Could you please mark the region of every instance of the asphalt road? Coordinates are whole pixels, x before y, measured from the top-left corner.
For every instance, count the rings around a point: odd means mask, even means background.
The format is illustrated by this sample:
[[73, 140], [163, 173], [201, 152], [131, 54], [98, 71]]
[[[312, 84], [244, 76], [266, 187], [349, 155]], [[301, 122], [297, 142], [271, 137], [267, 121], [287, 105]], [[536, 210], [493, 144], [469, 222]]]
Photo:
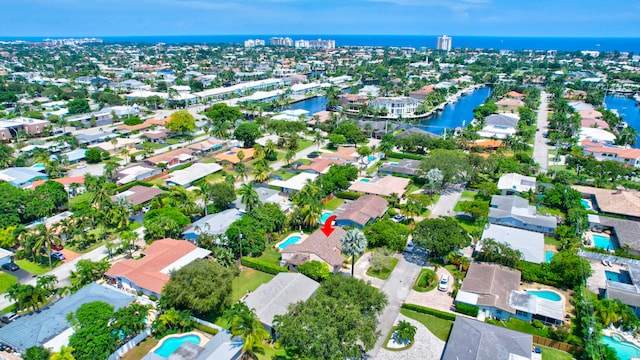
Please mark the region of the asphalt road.
[[458, 201], [460, 200], [462, 192], [459, 190], [448, 190], [442, 194], [430, 212], [428, 218], [436, 218], [440, 216], [455, 216], [454, 208]]
[[18, 282], [22, 283], [32, 278], [33, 276], [31, 273], [21, 268], [19, 270], [15, 271], [9, 271], [2, 269], [2, 271], [8, 274], [17, 278]]
[[535, 161], [540, 167], [540, 172], [545, 173], [548, 171], [548, 150], [547, 139], [542, 135], [548, 131], [548, 95], [545, 91], [541, 92], [540, 105], [538, 110], [537, 125], [537, 130], [535, 134], [534, 149], [533, 156]]

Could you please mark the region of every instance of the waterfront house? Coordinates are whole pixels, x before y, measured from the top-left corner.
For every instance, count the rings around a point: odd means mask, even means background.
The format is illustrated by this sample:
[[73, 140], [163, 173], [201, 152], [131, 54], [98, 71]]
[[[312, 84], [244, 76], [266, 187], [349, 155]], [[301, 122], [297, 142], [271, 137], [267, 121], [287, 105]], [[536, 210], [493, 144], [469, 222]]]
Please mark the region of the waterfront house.
[[573, 185], [572, 188], [580, 192], [583, 198], [591, 200], [593, 210], [607, 214], [622, 216], [630, 220], [640, 221], [640, 192], [633, 190], [625, 190], [619, 189], [613, 190], [577, 185]]
[[526, 199], [513, 195], [492, 195], [488, 218], [491, 224], [497, 224], [538, 232], [552, 234], [557, 226], [557, 218], [552, 216], [548, 216], [537, 214], [535, 206], [531, 206]]
[[339, 94], [338, 97], [338, 101], [343, 110], [352, 111], [358, 111], [365, 106], [366, 106], [369, 101], [369, 97], [364, 95], [356, 94]]
[[485, 117], [485, 127], [477, 133], [482, 137], [491, 138], [504, 139], [504, 138], [515, 135], [516, 131], [516, 127], [519, 119], [517, 115], [507, 114], [493, 114]]
[[517, 114], [518, 112], [518, 108], [521, 107], [525, 106], [524, 102], [522, 100], [511, 98], [505, 98], [495, 102], [496, 107], [497, 105], [498, 107], [498, 111], [502, 113], [508, 113]]
[[369, 107], [379, 109], [384, 109], [386, 117], [394, 118], [407, 117], [412, 117], [417, 109], [420, 102], [414, 98], [402, 96], [396, 97], [379, 97], [369, 102]]
[[640, 149], [632, 148], [626, 148], [624, 147], [596, 142], [586, 139], [581, 142], [584, 156], [592, 156], [599, 161], [609, 160], [619, 162], [634, 167], [640, 167]]
[[409, 97], [413, 98], [419, 101], [424, 101], [429, 94], [434, 91], [434, 86], [432, 85], [426, 85], [421, 88], [417, 90], [409, 92]]
[[416, 127], [411, 127], [404, 130], [404, 131], [397, 135], [395, 137], [396, 141], [415, 134], [425, 136], [431, 138], [441, 138], [441, 136], [437, 135], [437, 134], [426, 131]]
[[349, 226], [362, 228], [368, 224], [373, 222], [377, 219], [382, 217], [388, 211], [388, 201], [376, 195], [365, 195], [347, 204], [344, 210], [335, 218], [335, 224], [342, 227]]
[[207, 258], [212, 251], [200, 248], [188, 241], [171, 239], [154, 240], [143, 252], [144, 256], [140, 259], [127, 259], [116, 262], [105, 274], [116, 287], [136, 292], [140, 291], [147, 295], [152, 295], [159, 298], [163, 287], [169, 280], [171, 271], [176, 271], [197, 259]]
[[523, 360], [532, 358], [532, 352], [533, 340], [532, 335], [479, 321], [467, 318], [463, 316], [457, 316], [448, 339], [445, 345], [444, 351], [441, 360], [491, 360], [504, 359]]
[[286, 262], [291, 270], [296, 270], [298, 266], [312, 260], [320, 261], [327, 264], [331, 272], [336, 273], [339, 271], [345, 258], [341, 255], [341, 239], [347, 232], [340, 227], [335, 227], [333, 232], [328, 237], [319, 228], [307, 238], [298, 243], [289, 245], [281, 251], [282, 260]]

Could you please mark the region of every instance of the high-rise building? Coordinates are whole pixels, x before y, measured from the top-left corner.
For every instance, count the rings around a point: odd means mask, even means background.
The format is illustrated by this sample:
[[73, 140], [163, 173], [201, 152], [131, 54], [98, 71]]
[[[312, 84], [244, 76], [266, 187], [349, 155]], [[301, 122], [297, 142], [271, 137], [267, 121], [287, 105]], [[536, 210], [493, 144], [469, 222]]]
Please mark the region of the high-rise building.
[[245, 48], [249, 48], [259, 46], [263, 46], [265, 45], [265, 41], [261, 39], [250, 39], [244, 41], [244, 46]]
[[331, 49], [335, 48], [335, 40], [324, 40], [320, 39], [316, 40], [307, 40], [301, 39], [303, 40], [296, 40], [295, 43], [295, 47], [298, 48], [320, 48]]
[[268, 43], [272, 46], [293, 46], [293, 40], [289, 37], [271, 37]]
[[437, 38], [437, 50], [439, 50], [450, 51], [452, 46], [452, 38], [447, 36], [447, 34]]

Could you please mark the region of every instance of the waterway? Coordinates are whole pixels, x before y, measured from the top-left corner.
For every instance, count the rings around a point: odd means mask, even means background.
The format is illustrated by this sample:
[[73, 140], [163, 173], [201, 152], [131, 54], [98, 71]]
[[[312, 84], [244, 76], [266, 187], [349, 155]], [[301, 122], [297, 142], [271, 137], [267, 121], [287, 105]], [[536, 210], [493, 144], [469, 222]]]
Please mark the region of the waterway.
[[[631, 98], [620, 96], [610, 96], [605, 96], [605, 107], [610, 110], [615, 109], [625, 122], [630, 126], [639, 132], [640, 132], [640, 106], [636, 106], [637, 102]], [[636, 148], [640, 148], [640, 136], [636, 135], [637, 140], [634, 146]]]
[[328, 101], [325, 96], [318, 96], [313, 98], [297, 102], [292, 104], [288, 109], [296, 110], [301, 109], [309, 111], [308, 117], [310, 117], [314, 114], [324, 110], [326, 110], [326, 106]]
[[457, 127], [463, 127], [469, 124], [474, 119], [473, 109], [484, 103], [491, 94], [491, 87], [482, 87], [470, 94], [462, 97], [457, 102], [446, 105], [442, 112], [427, 120], [422, 121], [417, 127], [436, 134], [442, 135], [445, 129], [454, 129]]

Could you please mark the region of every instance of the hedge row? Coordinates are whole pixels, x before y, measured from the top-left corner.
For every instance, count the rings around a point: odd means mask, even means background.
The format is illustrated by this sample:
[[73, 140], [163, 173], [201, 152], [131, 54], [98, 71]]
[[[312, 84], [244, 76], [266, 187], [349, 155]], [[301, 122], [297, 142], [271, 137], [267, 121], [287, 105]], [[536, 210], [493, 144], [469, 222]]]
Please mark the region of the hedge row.
[[152, 187], [155, 185], [154, 184], [142, 181], [135, 181], [128, 183], [117, 188], [115, 192], [120, 193], [128, 190], [134, 186], [138, 185], [148, 187]]
[[476, 306], [459, 302], [456, 305], [456, 312], [466, 315], [474, 317], [477, 317], [479, 310], [480, 309]]
[[289, 271], [285, 268], [275, 265], [271, 263], [256, 259], [247, 257], [243, 257], [241, 261], [241, 265], [252, 268], [256, 270], [275, 275], [282, 272], [287, 272]]
[[219, 330], [215, 328], [196, 322], [194, 322], [194, 328], [201, 331], [214, 336], [217, 334], [218, 334]]
[[349, 200], [355, 200], [362, 196], [363, 194], [356, 193], [347, 191], [339, 191], [341, 192], [337, 192], [336, 196], [339, 198]]
[[425, 159], [424, 158], [424, 156], [419, 156], [421, 155], [402, 153], [397, 152], [394, 152], [390, 153], [389, 157], [401, 159], [421, 160]]
[[456, 315], [442, 311], [425, 307], [419, 305], [403, 303], [402, 308], [437, 317], [446, 320], [451, 321], [455, 321]]

